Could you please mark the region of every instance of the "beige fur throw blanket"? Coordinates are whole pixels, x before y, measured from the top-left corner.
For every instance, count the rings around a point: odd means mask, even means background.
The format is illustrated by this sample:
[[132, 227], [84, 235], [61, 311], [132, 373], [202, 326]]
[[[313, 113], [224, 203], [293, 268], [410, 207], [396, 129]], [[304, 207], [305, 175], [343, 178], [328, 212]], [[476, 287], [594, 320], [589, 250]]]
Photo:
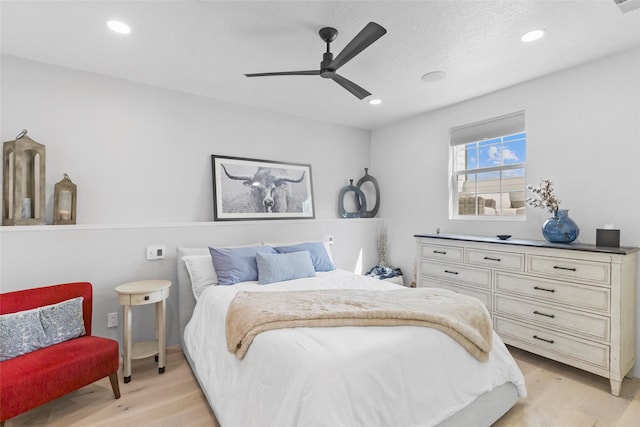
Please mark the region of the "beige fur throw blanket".
[[234, 298], [229, 307], [226, 320], [227, 349], [239, 359], [243, 358], [255, 336], [265, 331], [284, 328], [303, 327], [374, 326], [402, 326], [407, 325], [431, 327], [447, 334], [461, 345], [479, 361], [487, 361], [492, 343], [492, 324], [487, 310], [479, 300], [444, 289], [434, 288], [406, 289], [384, 291], [347, 289], [341, 290], [277, 291], [253, 292], [241, 291]]

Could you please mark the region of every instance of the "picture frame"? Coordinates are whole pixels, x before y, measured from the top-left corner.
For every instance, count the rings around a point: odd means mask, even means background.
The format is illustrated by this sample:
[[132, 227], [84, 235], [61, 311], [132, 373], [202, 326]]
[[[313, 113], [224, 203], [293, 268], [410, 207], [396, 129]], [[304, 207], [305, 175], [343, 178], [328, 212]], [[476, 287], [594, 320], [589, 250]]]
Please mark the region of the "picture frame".
[[214, 221], [262, 220], [285, 219], [314, 219], [315, 215], [312, 185], [311, 165], [278, 161], [216, 155], [211, 155], [212, 169]]

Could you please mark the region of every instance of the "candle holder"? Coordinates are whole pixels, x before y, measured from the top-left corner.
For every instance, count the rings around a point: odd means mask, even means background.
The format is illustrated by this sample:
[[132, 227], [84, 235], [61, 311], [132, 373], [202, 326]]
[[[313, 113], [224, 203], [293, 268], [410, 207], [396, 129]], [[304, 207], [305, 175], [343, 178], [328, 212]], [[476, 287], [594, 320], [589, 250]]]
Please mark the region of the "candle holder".
[[3, 142], [3, 192], [2, 225], [41, 225], [45, 223], [45, 146], [36, 142], [27, 136], [27, 130], [23, 130], [13, 141]]
[[76, 224], [77, 189], [77, 185], [73, 183], [68, 175], [64, 173], [63, 179], [54, 185], [53, 225], [63, 225]]

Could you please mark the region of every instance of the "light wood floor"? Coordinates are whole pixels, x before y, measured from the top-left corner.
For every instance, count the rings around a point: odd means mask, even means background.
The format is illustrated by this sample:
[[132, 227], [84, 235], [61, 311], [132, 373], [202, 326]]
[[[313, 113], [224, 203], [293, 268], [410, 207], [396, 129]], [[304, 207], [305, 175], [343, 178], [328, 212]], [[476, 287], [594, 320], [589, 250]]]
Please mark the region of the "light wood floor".
[[[131, 383], [124, 384], [120, 378], [121, 399], [114, 400], [108, 379], [104, 379], [50, 403], [43, 405], [6, 422], [5, 427], [29, 426], [76, 427], [99, 426], [149, 427], [178, 426], [183, 427], [218, 426], [216, 421], [179, 347], [172, 347], [167, 350], [166, 372], [159, 376], [152, 358], [132, 362], [133, 374]], [[624, 379], [620, 398], [610, 395], [608, 380], [510, 347], [513, 355], [525, 376], [529, 397], [518, 402], [494, 427], [514, 426], [541, 427], [640, 427], [640, 379]]]

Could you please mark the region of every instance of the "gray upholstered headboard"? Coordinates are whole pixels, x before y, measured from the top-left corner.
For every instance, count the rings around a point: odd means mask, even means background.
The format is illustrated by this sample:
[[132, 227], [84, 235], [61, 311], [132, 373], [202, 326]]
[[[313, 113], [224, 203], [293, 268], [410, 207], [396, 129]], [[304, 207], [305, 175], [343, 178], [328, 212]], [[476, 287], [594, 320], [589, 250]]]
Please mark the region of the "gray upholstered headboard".
[[179, 334], [181, 346], [183, 344], [183, 338], [184, 330], [192, 315], [196, 302], [194, 298], [189, 275], [182, 257], [192, 255], [209, 255], [209, 248], [191, 248], [177, 247], [177, 263], [179, 318]]

